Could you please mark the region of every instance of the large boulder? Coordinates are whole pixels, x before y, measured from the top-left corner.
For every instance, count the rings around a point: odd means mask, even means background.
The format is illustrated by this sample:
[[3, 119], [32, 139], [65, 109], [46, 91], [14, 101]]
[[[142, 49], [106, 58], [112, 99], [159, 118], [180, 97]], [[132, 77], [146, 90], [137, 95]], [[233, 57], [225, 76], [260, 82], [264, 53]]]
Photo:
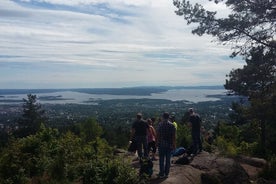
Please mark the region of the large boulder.
[[214, 184], [218, 183], [225, 184], [245, 184], [250, 183], [249, 176], [241, 165], [233, 159], [229, 158], [219, 157], [215, 155], [207, 153], [208, 152], [202, 152], [202, 153], [196, 156], [190, 164], [193, 167], [198, 169], [202, 171], [204, 171], [201, 176], [201, 180], [202, 184]]

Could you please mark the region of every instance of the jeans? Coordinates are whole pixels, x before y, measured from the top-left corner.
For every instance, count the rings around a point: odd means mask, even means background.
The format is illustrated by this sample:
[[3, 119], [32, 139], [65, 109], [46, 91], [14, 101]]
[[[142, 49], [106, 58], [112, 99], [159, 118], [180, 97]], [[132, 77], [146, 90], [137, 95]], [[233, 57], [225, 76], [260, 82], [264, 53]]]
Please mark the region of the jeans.
[[169, 175], [170, 168], [171, 164], [171, 155], [172, 149], [170, 148], [164, 147], [160, 147], [158, 148], [159, 152], [159, 166], [160, 164], [159, 170], [159, 174], [160, 176]]
[[201, 139], [200, 132], [192, 132], [193, 149], [192, 153], [195, 154], [196, 154], [201, 151], [202, 151], [202, 143]]
[[148, 145], [147, 136], [136, 136], [135, 138], [137, 143], [137, 147], [138, 155], [139, 158], [144, 157], [148, 157]]

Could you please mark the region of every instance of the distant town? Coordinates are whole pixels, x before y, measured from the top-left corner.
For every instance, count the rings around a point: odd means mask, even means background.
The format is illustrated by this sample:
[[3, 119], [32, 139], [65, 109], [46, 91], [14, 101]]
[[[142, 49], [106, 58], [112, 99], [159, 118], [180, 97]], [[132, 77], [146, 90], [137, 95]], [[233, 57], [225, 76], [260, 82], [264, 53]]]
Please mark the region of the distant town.
[[[112, 128], [120, 127], [127, 131], [130, 127], [131, 123], [137, 112], [142, 112], [144, 117], [144, 118], [153, 117], [158, 118], [165, 111], [175, 113], [177, 122], [182, 122], [183, 117], [189, 107], [193, 107], [201, 116], [203, 120], [203, 125], [208, 129], [214, 128], [219, 121], [231, 121], [228, 115], [231, 113], [231, 105], [233, 101], [239, 101], [242, 99], [237, 96], [230, 96], [226, 94], [224, 95], [212, 95], [209, 97], [215, 97], [219, 99], [215, 101], [207, 101], [195, 103], [183, 100], [178, 101], [174, 101], [162, 99], [115, 99], [111, 100], [93, 99], [93, 103], [81, 104], [65, 103], [67, 104], [54, 104], [42, 103], [41, 105], [45, 112], [47, 118], [47, 122], [49, 126], [60, 128], [66, 127], [82, 121], [88, 118], [94, 118], [105, 128]], [[5, 104], [0, 104], [0, 127], [2, 131], [8, 131], [12, 127], [16, 127], [17, 122], [22, 114], [22, 105], [23, 101], [21, 99], [21, 103], [9, 103], [5, 100]], [[128, 90], [128, 94], [138, 94], [136, 90], [140, 91], [140, 94], [146, 94], [156, 92], [161, 92], [170, 89], [169, 87], [147, 88], [134, 88], [111, 89], [105, 91], [102, 89], [97, 89], [97, 93], [110, 93], [114, 90], [112, 94], [125, 94]], [[22, 93], [37, 92], [35, 93], [49, 92], [53, 92], [56, 90], [13, 90], [0, 90], [1, 95], [14, 95]], [[62, 99], [62, 96], [46, 96], [47, 100], [53, 100], [53, 101]], [[96, 89], [76, 89], [78, 91], [89, 93]], [[215, 89], [219, 87], [210, 87]], [[204, 87], [196, 87], [200, 89]], [[0, 100], [4, 100], [3, 96]]]

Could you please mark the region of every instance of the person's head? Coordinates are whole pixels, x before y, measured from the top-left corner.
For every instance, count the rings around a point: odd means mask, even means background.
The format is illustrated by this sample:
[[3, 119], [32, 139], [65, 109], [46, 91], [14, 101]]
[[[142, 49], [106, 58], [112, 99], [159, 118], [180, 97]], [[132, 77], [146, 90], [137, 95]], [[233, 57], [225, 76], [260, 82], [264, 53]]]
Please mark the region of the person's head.
[[136, 118], [140, 120], [142, 117], [142, 113], [137, 113]]
[[169, 117], [170, 121], [173, 122], [175, 121], [175, 114], [176, 113], [172, 112]]
[[188, 114], [193, 114], [194, 112], [193, 108], [189, 108], [188, 112], [190, 113]]
[[148, 117], [147, 121], [149, 125], [153, 125], [153, 122], [150, 117], [149, 119]]
[[162, 119], [168, 120], [170, 115], [169, 114], [168, 112], [164, 112], [162, 117], [164, 118]]
[[162, 118], [160, 116], [158, 119], [158, 123], [162, 121]]

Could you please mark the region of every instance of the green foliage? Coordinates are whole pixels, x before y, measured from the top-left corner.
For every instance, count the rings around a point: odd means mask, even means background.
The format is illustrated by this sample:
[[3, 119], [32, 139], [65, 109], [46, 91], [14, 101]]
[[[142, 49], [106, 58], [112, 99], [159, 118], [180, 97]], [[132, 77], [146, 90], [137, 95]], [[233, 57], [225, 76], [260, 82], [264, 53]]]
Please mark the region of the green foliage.
[[192, 142], [191, 131], [187, 125], [185, 124], [178, 124], [177, 133], [176, 141], [177, 143], [177, 147], [184, 146], [182, 147], [188, 148], [191, 144]]
[[205, 140], [204, 139], [202, 143], [204, 151], [210, 152], [210, 153], [215, 151], [216, 149], [215, 145], [214, 144], [210, 144]]
[[235, 49], [233, 55], [239, 54], [245, 54], [253, 47], [263, 46], [267, 47], [267, 50], [276, 48], [275, 41], [275, 10], [273, 1], [258, 1], [222, 0], [209, 0], [215, 3], [224, 3], [231, 11], [228, 16], [223, 18], [216, 16], [217, 12], [207, 10], [201, 5], [197, 3], [193, 5], [188, 0], [173, 0], [174, 4], [177, 9], [176, 14], [184, 17], [188, 24], [198, 25], [193, 28], [192, 33], [199, 35], [207, 34], [216, 37], [221, 42], [225, 44], [232, 43], [232, 49]]
[[193, 5], [187, 0], [174, 0], [174, 4], [177, 9], [176, 14], [184, 17], [188, 24], [193, 24], [197, 25], [191, 32], [200, 36], [204, 34], [212, 35], [217, 38], [220, 43], [227, 44], [231, 43], [234, 51], [231, 56], [242, 55], [247, 63], [241, 68], [232, 70], [227, 77], [225, 88], [236, 94], [248, 97], [250, 105], [247, 109], [247, 115], [236, 106], [237, 114], [232, 115], [231, 119], [235, 118], [235, 123], [241, 124], [252, 121], [259, 121], [261, 133], [260, 136], [260, 143], [263, 152], [273, 147], [274, 140], [266, 135], [276, 131], [274, 129], [268, 129], [265, 127], [275, 124], [276, 112], [275, 108], [276, 100], [276, 82], [275, 78], [276, 74], [276, 47], [275, 34], [276, 30], [275, 23], [275, 5], [274, 1], [251, 1], [229, 0], [209, 0], [215, 3], [224, 3], [231, 11], [227, 17], [218, 17], [217, 12], [209, 11], [201, 5], [197, 3]]
[[135, 184], [142, 183], [137, 175], [137, 171], [133, 168], [131, 167], [129, 163], [124, 163], [124, 161], [120, 159], [115, 159], [111, 160], [107, 159], [103, 159], [99, 160], [94, 160], [90, 161], [90, 163], [85, 165], [84, 169], [83, 180], [83, 184], [97, 183], [102, 184], [122, 184], [120, 183], [129, 184]]
[[241, 131], [240, 132], [240, 140], [246, 142], [251, 143], [255, 142], [259, 142], [260, 140], [261, 131], [260, 130], [260, 126], [258, 122], [256, 121], [252, 121], [239, 127]]
[[129, 126], [127, 126], [121, 123], [117, 123], [120, 125], [115, 125], [114, 123], [114, 126], [105, 127], [103, 136], [108, 142], [111, 146], [115, 146], [120, 148], [124, 148], [127, 147], [129, 141], [130, 135], [130, 131], [131, 127]]
[[13, 145], [8, 148], [6, 148], [1, 152], [0, 163], [0, 183], [7, 184], [12, 184], [14, 183], [23, 184], [27, 182], [28, 178], [25, 173], [25, 169], [23, 165], [22, 164], [21, 158], [21, 154], [19, 151], [18, 146], [19, 146], [18, 142], [14, 141], [10, 143]]
[[250, 156], [254, 154], [254, 153], [257, 149], [258, 143], [256, 142], [250, 143], [242, 141], [240, 144], [240, 145], [237, 150], [239, 154], [246, 155]]
[[251, 156], [264, 156], [263, 152], [260, 148], [259, 136], [259, 132], [256, 128], [256, 124], [253, 122], [254, 123], [246, 124], [244, 125], [239, 127], [234, 125], [228, 125], [224, 123], [219, 123], [217, 131], [218, 136], [215, 141], [215, 143], [217, 146], [219, 150], [223, 155], [234, 156], [238, 154], [246, 155]]
[[89, 118], [89, 119], [80, 124], [80, 131], [82, 139], [87, 142], [94, 140], [98, 137], [99, 137], [103, 134], [103, 130], [101, 126], [97, 123], [96, 119]]
[[[13, 140], [3, 152], [1, 152], [0, 159], [1, 159], [0, 168], [4, 170], [0, 174], [3, 181], [10, 180], [15, 183], [25, 183], [26, 178], [31, 178], [35, 176], [42, 176], [47, 168], [48, 162], [51, 162], [51, 157], [48, 157], [47, 153], [51, 152], [51, 148], [56, 140], [57, 132], [52, 129], [46, 129], [44, 126], [38, 134], [28, 136], [24, 138]], [[14, 164], [9, 164], [12, 162]]]
[[268, 125], [266, 126], [268, 127], [266, 127], [268, 131], [267, 132], [267, 143], [266, 148], [270, 150], [272, 153], [276, 154], [276, 145], [275, 147], [276, 143], [276, 124], [274, 119], [274, 123], [272, 123]]
[[250, 105], [248, 108], [246, 116], [250, 121], [256, 121], [260, 122], [261, 136], [260, 134], [261, 142], [262, 147], [264, 152], [266, 146], [270, 147], [271, 145], [267, 145], [267, 140], [271, 138], [266, 136], [268, 133], [273, 131], [266, 128], [266, 126], [273, 124], [276, 117], [275, 102], [276, 104], [276, 83], [275, 79], [276, 71], [276, 63], [275, 61], [276, 49], [272, 50], [268, 52], [264, 47], [260, 47], [256, 48], [252, 48], [249, 54], [246, 58], [246, 65], [241, 69], [232, 70], [229, 75], [229, 79], [226, 81], [225, 88], [234, 91], [238, 94], [248, 96], [250, 101]]
[[37, 98], [36, 95], [29, 94], [27, 95], [28, 99], [23, 99], [23, 112], [22, 116], [19, 121], [19, 129], [16, 133], [16, 136], [20, 137], [24, 137], [29, 135], [34, 134], [39, 130], [40, 126], [41, 123], [45, 122], [46, 118], [45, 116], [45, 112], [41, 107], [41, 105], [37, 102]]
[[238, 145], [240, 141], [240, 130], [237, 126], [233, 125], [226, 125], [228, 124], [221, 122], [223, 123], [218, 123], [217, 128], [217, 135], [224, 138], [223, 139], [227, 140], [225, 141], [231, 142], [236, 145]]
[[224, 137], [220, 136], [218, 136], [215, 141], [215, 144], [220, 152], [220, 154], [228, 156], [236, 156], [237, 154], [237, 148], [233, 142], [227, 141]]
[[[239, 104], [238, 102], [233, 102], [232, 105], [232, 111], [229, 115], [229, 116], [231, 120], [231, 122], [232, 122], [237, 125], [242, 125], [246, 123], [247, 123], [246, 112], [246, 108], [244, 107], [243, 100], [240, 100]], [[243, 99], [242, 97], [241, 99]]]
[[0, 151], [2, 147], [6, 146], [7, 143], [9, 138], [9, 133], [6, 131], [0, 130]]
[[[47, 128], [43, 125], [41, 126], [40, 131], [35, 134], [22, 138], [16, 139], [12, 139], [6, 148], [1, 151], [0, 156], [0, 183], [8, 184], [13, 183], [25, 184], [30, 182], [51, 184], [68, 183], [74, 183], [83, 179], [85, 182], [92, 183], [88, 181], [100, 183], [138, 183], [139, 179], [134, 169], [131, 169], [130, 163], [123, 162], [114, 158], [113, 153], [113, 149], [109, 146], [105, 140], [100, 138], [101, 132], [100, 133], [101, 127], [94, 121], [87, 120], [83, 125], [84, 125], [81, 129], [81, 137], [78, 136], [69, 131], [60, 135], [57, 129]], [[93, 131], [92, 135], [88, 130]], [[94, 132], [94, 128], [98, 131]]]

